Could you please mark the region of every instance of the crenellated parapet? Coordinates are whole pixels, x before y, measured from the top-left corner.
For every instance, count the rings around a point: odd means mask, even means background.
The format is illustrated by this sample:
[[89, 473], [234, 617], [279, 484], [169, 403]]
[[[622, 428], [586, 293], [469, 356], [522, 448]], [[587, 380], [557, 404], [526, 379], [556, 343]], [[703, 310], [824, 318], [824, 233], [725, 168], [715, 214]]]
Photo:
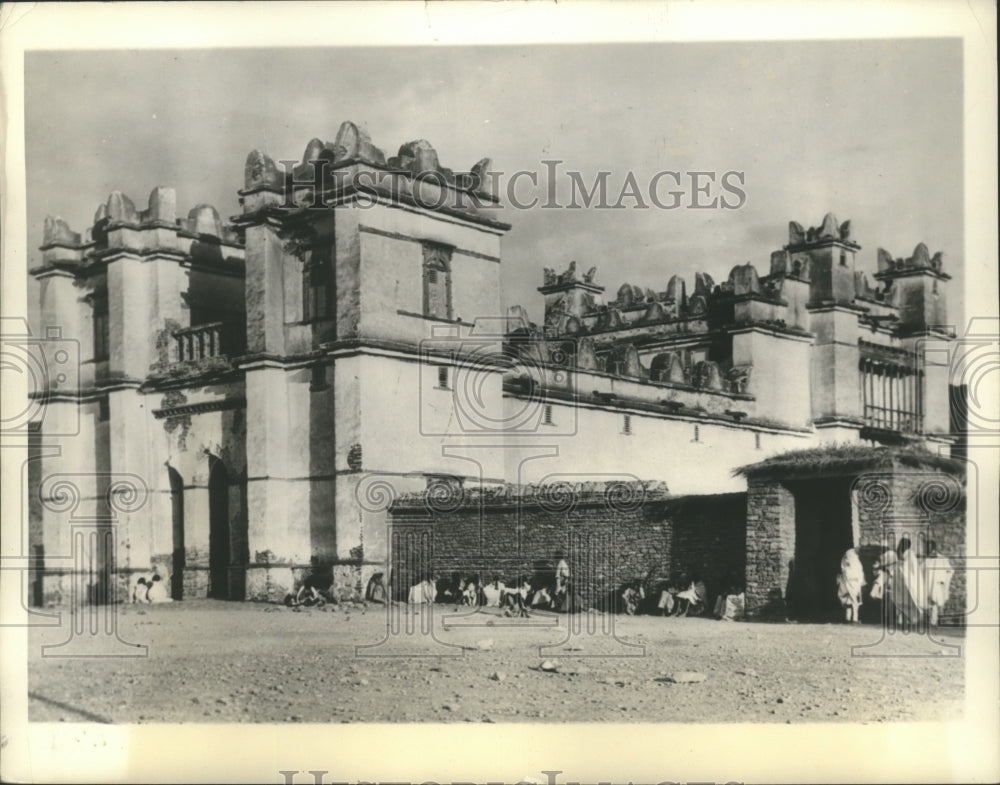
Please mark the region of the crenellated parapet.
[[943, 330], [948, 323], [946, 296], [946, 285], [951, 276], [944, 272], [944, 260], [942, 251], [931, 255], [926, 245], [921, 242], [916, 246], [912, 255], [905, 258], [894, 258], [892, 254], [881, 247], [878, 251], [878, 269], [874, 277], [884, 285], [883, 297], [898, 313], [898, 332], [902, 335], [924, 332], [929, 329]]
[[943, 252], [939, 251], [932, 256], [925, 244], [921, 242], [915, 248], [911, 256], [907, 258], [894, 258], [890, 252], [882, 248], [878, 248], [878, 269], [875, 277], [884, 279], [915, 272], [931, 272], [937, 274], [946, 279], [950, 279], [950, 276], [943, 272]]
[[[580, 276], [575, 260], [562, 274], [551, 268], [543, 268], [544, 284], [538, 289], [545, 297], [545, 324], [547, 332], [554, 335], [573, 335], [611, 333], [622, 330], [654, 328], [669, 325], [680, 331], [701, 330], [738, 322], [758, 321], [776, 324], [783, 321], [780, 310], [783, 305], [783, 276], [761, 276], [751, 263], [733, 266], [726, 280], [717, 285], [711, 275], [705, 272], [696, 273], [690, 295], [687, 284], [679, 275], [672, 276], [662, 291], [630, 283], [621, 284], [614, 299], [606, 301], [600, 296], [604, 289], [596, 284], [596, 266]], [[605, 340], [613, 340], [613, 336], [607, 335]]]
[[239, 239], [231, 225], [221, 219], [215, 207], [203, 203], [191, 209], [186, 217], [177, 218], [177, 201], [174, 189], [158, 186], [151, 191], [146, 209], [138, 209], [132, 199], [121, 191], [113, 191], [95, 212], [92, 225], [81, 232], [73, 231], [62, 218], [49, 216], [45, 220], [42, 243], [39, 248], [42, 253], [42, 264], [31, 271], [37, 275], [53, 267], [84, 272], [92, 271], [94, 261], [122, 252], [145, 256], [156, 254], [181, 258], [197, 252], [191, 247], [196, 244], [229, 247], [221, 256], [239, 259], [242, 251]]
[[831, 242], [835, 242], [850, 246], [861, 247], [853, 240], [850, 219], [840, 223], [832, 213], [827, 213], [824, 217], [819, 226], [813, 226], [805, 229], [798, 223], [794, 221], [789, 222], [788, 242], [787, 249], [824, 244]]
[[246, 158], [243, 187], [239, 193], [244, 216], [252, 216], [265, 209], [328, 206], [363, 196], [398, 201], [480, 219], [488, 219], [482, 210], [499, 202], [490, 158], [482, 158], [466, 172], [458, 172], [441, 164], [436, 149], [425, 138], [402, 143], [395, 155], [388, 155], [372, 142], [368, 132], [353, 122], [344, 121], [331, 142], [316, 137], [308, 142], [298, 163], [281, 159], [277, 161], [261, 150], [252, 150]]

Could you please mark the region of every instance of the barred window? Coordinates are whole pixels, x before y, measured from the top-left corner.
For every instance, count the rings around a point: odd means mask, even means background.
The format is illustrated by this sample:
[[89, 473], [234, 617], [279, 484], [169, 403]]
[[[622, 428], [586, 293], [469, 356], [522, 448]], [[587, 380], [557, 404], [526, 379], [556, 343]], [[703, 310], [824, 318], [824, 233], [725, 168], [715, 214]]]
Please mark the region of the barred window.
[[895, 362], [874, 357], [861, 357], [860, 364], [861, 395], [863, 403], [863, 415], [866, 425], [873, 428], [910, 433], [922, 433], [923, 419], [922, 372], [903, 360]]
[[332, 259], [334, 246], [330, 243], [312, 249], [303, 269], [303, 321], [314, 321], [332, 318], [334, 309], [334, 275]]
[[429, 243], [423, 245], [423, 311], [425, 316], [446, 320], [452, 320], [451, 262], [452, 251], [450, 247]]

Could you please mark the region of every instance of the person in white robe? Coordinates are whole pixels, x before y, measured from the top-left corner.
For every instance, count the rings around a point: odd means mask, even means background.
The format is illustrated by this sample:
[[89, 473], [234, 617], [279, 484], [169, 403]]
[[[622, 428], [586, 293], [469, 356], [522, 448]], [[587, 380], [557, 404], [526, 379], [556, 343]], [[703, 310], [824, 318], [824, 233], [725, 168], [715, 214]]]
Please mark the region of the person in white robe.
[[912, 547], [909, 538], [904, 536], [900, 541], [896, 552], [897, 560], [891, 571], [890, 595], [898, 624], [905, 629], [920, 622], [927, 610], [928, 596], [923, 567]]
[[485, 594], [487, 606], [494, 607], [500, 607], [503, 596], [507, 589], [506, 585], [494, 575], [492, 581], [483, 587], [483, 593]]
[[950, 593], [950, 585], [954, 574], [954, 570], [950, 559], [939, 553], [935, 541], [929, 541], [927, 555], [923, 561], [926, 583], [928, 591], [928, 619], [930, 626], [938, 625], [940, 611], [948, 601]]
[[840, 563], [840, 571], [837, 577], [836, 584], [837, 595], [845, 613], [845, 622], [859, 622], [859, 612], [862, 602], [862, 590], [865, 586], [864, 571], [857, 552], [854, 548], [850, 548], [844, 554]]
[[159, 574], [154, 574], [151, 581], [149, 583], [149, 587], [147, 595], [149, 603], [154, 604], [171, 603], [172, 601], [167, 584]]

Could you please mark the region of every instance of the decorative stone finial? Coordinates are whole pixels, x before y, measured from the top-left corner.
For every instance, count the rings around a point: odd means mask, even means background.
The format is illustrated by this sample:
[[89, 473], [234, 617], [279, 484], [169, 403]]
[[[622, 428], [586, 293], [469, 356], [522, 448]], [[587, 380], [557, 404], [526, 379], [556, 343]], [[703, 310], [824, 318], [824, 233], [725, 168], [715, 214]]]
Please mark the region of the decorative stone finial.
[[334, 153], [334, 161], [338, 163], [342, 160], [357, 160], [378, 165], [385, 165], [385, 155], [381, 149], [372, 144], [369, 134], [364, 129], [349, 121], [345, 121], [341, 124], [334, 142], [328, 147]]
[[222, 237], [221, 222], [217, 211], [213, 206], [206, 204], [199, 204], [190, 211], [188, 215], [188, 225], [189, 231], [198, 234], [204, 234], [216, 237]]
[[110, 194], [106, 203], [107, 217], [113, 222], [133, 223], [138, 223], [138, 215], [134, 203], [125, 195], [119, 191], [114, 191]]
[[245, 167], [245, 190], [252, 190], [260, 188], [269, 188], [280, 189], [283, 184], [283, 178], [274, 161], [260, 150], [252, 150], [247, 157]]
[[470, 173], [471, 177], [470, 187], [472, 191], [486, 195], [495, 197], [499, 195], [495, 191], [496, 179], [489, 176], [492, 169], [492, 162], [490, 158], [486, 157], [477, 162], [472, 168]]
[[176, 221], [176, 194], [173, 188], [158, 186], [150, 192], [146, 216], [149, 221], [162, 221], [174, 225]]
[[794, 221], [789, 221], [789, 245], [795, 245], [805, 243], [805, 231], [801, 225]]
[[759, 293], [761, 290], [758, 274], [754, 266], [749, 262], [745, 264], [733, 267], [729, 275], [728, 282], [731, 286], [732, 290], [735, 295], [743, 295], [753, 293]]
[[76, 246], [80, 243], [81, 235], [71, 230], [69, 226], [61, 217], [48, 215], [44, 219], [43, 240], [43, 245], [60, 244], [64, 244]]
[[827, 213], [824, 217], [815, 239], [840, 239], [840, 232], [837, 220], [832, 213]]

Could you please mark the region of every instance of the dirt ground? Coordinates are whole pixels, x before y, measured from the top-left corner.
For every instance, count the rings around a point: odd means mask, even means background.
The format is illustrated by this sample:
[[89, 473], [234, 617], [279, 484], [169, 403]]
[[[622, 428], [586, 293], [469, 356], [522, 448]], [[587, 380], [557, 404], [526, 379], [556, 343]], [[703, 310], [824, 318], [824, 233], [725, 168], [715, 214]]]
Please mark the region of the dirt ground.
[[[456, 614], [450, 606], [434, 606], [433, 613], [407, 617], [405, 606], [398, 609], [403, 634], [409, 617], [415, 634], [387, 635], [387, 612], [380, 606], [294, 610], [280, 606], [201, 600], [158, 606], [121, 606], [117, 632], [124, 641], [148, 645], [148, 657], [75, 659], [42, 657], [41, 646], [69, 638], [68, 612], [61, 628], [33, 628], [29, 640], [30, 720], [48, 722], [538, 722], [873, 722], [953, 719], [961, 716], [964, 674], [961, 630], [884, 637], [880, 627], [866, 625], [721, 622], [705, 618], [539, 615], [519, 624], [489, 611]], [[703, 681], [676, 684], [670, 678], [692, 671]], [[603, 634], [612, 620], [614, 636]], [[434, 634], [421, 634], [424, 621]]]

